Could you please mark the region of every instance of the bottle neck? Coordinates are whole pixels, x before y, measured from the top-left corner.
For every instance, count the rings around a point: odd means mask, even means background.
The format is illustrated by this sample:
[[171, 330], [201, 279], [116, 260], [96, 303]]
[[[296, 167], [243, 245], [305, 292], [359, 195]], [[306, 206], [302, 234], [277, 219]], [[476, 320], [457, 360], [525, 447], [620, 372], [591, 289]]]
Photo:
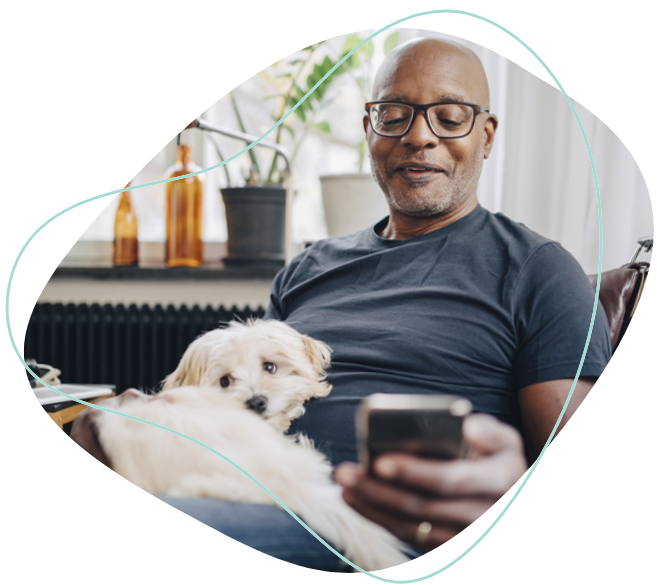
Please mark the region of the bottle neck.
[[178, 154], [177, 163], [185, 167], [189, 166], [192, 162], [192, 151], [190, 146], [181, 144], [178, 148]]
[[[131, 202], [130, 191], [125, 191], [120, 194], [122, 195], [121, 196], [119, 202], [120, 207], [121, 206], [126, 205], [130, 206]], [[131, 183], [131, 181], [126, 185], [126, 189], [130, 187]]]

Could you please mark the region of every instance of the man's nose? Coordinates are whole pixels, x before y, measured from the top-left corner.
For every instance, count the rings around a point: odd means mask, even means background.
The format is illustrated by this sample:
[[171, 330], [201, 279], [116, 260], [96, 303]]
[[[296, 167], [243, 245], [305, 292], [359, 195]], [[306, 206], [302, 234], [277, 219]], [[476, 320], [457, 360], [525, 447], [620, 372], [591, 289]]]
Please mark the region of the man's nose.
[[409, 131], [402, 138], [402, 142], [407, 145], [417, 148], [429, 147], [429, 148], [437, 146], [439, 142], [439, 138], [434, 133], [429, 125], [428, 120], [426, 116], [426, 112], [418, 111]]

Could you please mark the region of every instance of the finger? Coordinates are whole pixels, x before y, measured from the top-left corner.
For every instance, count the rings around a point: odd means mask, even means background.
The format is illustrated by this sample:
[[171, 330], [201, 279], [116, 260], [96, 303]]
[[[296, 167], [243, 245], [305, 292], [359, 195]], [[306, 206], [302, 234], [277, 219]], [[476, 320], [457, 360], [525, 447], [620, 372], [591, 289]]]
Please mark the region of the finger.
[[524, 461], [515, 456], [503, 457], [489, 457], [475, 461], [465, 460], [441, 461], [422, 459], [404, 454], [389, 454], [379, 458], [374, 464], [375, 471], [378, 476], [398, 483], [414, 490], [422, 490], [428, 493], [445, 498], [457, 497], [462, 498], [479, 496], [498, 499], [515, 483], [525, 470]]
[[421, 521], [427, 520], [437, 524], [455, 524], [463, 527], [472, 523], [491, 507], [495, 500], [494, 498], [478, 498], [442, 499], [428, 498], [391, 484], [373, 480], [366, 476], [348, 489], [360, 499], [367, 501], [378, 507], [387, 509], [408, 520]]
[[413, 523], [409, 520], [401, 517], [392, 510], [378, 506], [371, 500], [356, 491], [346, 488], [343, 493], [344, 501], [366, 518], [383, 527], [402, 540], [409, 542], [413, 535], [409, 527]]
[[417, 494], [411, 492], [388, 482], [383, 482], [365, 475], [363, 475], [354, 483], [346, 487], [345, 492], [347, 491], [351, 494], [356, 495], [359, 499], [370, 502], [374, 505], [381, 508], [385, 508], [398, 515], [407, 517], [414, 520], [421, 515], [426, 507], [426, 500]]
[[427, 520], [413, 521], [399, 516], [387, 509], [375, 506], [371, 502], [361, 498], [350, 490], [345, 490], [345, 500], [365, 517], [387, 529], [401, 540], [408, 543], [418, 550], [427, 552], [446, 542], [460, 532], [463, 527], [448, 525], [437, 525], [431, 524], [430, 532], [422, 537], [422, 542], [418, 541], [418, 527]]
[[469, 498], [471, 499], [426, 500], [420, 511], [417, 515], [417, 519], [423, 518], [423, 519], [439, 525], [449, 525], [464, 528], [472, 523], [487, 511], [494, 503], [495, 499]]
[[365, 475], [362, 468], [357, 464], [349, 462], [346, 462], [339, 465], [335, 468], [333, 477], [338, 484], [345, 488], [354, 486]]
[[471, 450], [480, 455], [487, 455], [501, 452], [502, 451], [516, 451], [524, 454], [524, 449], [521, 436], [513, 427], [500, 422], [491, 415], [483, 414], [473, 414], [466, 418], [463, 425], [463, 432], [465, 440]]

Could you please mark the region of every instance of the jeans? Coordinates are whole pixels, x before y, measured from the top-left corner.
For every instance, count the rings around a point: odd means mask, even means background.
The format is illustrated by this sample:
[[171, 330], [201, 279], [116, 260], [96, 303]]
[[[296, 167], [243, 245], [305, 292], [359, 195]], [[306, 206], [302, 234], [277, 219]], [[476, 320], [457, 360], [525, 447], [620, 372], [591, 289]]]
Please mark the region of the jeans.
[[352, 569], [319, 541], [283, 509], [270, 505], [246, 503], [199, 497], [185, 498], [157, 495], [159, 499], [205, 524], [236, 540], [270, 556], [304, 567], [333, 572], [348, 572]]

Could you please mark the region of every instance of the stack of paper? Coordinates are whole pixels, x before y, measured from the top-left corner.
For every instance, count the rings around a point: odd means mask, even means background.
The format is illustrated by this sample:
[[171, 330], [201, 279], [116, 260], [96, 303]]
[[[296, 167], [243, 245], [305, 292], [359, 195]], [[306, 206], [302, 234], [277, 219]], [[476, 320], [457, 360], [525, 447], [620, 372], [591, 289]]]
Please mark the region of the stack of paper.
[[[82, 400], [87, 400], [110, 395], [113, 391], [113, 387], [109, 386], [89, 385], [61, 384], [51, 386], [72, 397]], [[32, 390], [42, 406], [65, 402], [75, 402], [45, 387], [37, 387]]]

